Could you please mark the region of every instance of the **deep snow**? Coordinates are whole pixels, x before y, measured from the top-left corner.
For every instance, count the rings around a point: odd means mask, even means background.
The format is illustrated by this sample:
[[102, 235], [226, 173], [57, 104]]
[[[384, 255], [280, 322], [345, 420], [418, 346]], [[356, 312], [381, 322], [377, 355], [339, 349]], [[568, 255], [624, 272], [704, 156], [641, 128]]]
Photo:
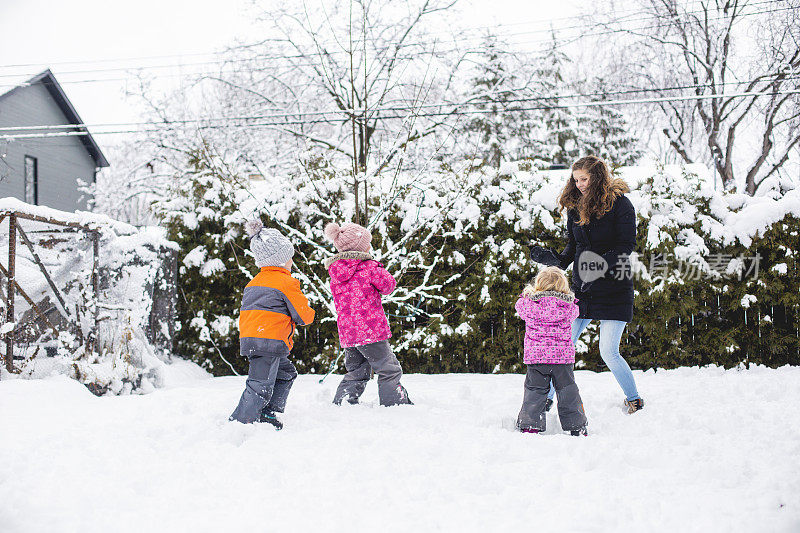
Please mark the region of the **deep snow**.
[[188, 362], [171, 365], [166, 388], [143, 396], [93, 397], [82, 385], [63, 376], [40, 380], [3, 380], [0, 385], [0, 531], [241, 531], [248, 527], [258, 531], [546, 531], [799, 531], [800, 527], [800, 368], [734, 370], [689, 368], [635, 374], [647, 409], [632, 416], [623, 413], [621, 394], [610, 373], [576, 372], [590, 422], [589, 438], [561, 435], [554, 411], [549, 415], [546, 435], [524, 435], [511, 430], [522, 396], [522, 375], [408, 375], [403, 379], [416, 406], [378, 407], [375, 381], [370, 382], [362, 405], [337, 408], [330, 403], [338, 376], [318, 385], [319, 376], [300, 376], [292, 393], [283, 432], [264, 425], [245, 426], [225, 420], [237, 402], [245, 378], [209, 378]]

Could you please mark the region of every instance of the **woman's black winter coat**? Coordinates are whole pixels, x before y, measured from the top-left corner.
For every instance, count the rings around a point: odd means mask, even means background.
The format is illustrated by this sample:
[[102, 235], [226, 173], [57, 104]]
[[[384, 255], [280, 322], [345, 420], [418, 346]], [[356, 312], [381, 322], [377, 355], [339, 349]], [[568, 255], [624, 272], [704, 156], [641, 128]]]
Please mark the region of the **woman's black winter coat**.
[[[580, 313], [578, 317], [602, 320], [617, 320], [627, 322], [632, 321], [634, 296], [633, 281], [630, 265], [630, 254], [634, 251], [636, 243], [636, 215], [633, 205], [623, 193], [616, 198], [610, 211], [598, 219], [594, 217], [584, 226], [578, 225], [579, 215], [575, 209], [568, 210], [567, 231], [568, 243], [562, 254], [556, 254], [562, 269], [566, 269], [573, 262], [573, 276], [572, 287], [577, 299]], [[580, 278], [579, 265], [581, 254], [590, 251], [602, 256], [608, 266], [605, 275], [592, 282], [586, 283]]]

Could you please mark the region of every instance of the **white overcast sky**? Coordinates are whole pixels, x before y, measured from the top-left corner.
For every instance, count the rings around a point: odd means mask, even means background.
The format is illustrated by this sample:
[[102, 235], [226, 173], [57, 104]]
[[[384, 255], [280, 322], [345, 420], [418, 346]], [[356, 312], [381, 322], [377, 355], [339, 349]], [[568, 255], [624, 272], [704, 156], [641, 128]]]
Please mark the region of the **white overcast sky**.
[[[140, 120], [138, 109], [123, 96], [129, 73], [124, 70], [98, 73], [80, 72], [100, 68], [129, 67], [149, 64], [184, 63], [208, 60], [208, 56], [196, 55], [216, 52], [239, 40], [259, 37], [252, 23], [251, 0], [72, 0], [0, 0], [0, 93], [49, 67], [54, 72], [86, 124], [130, 122]], [[489, 25], [510, 25], [505, 31], [514, 32], [547, 28], [551, 19], [554, 26], [570, 23], [560, 18], [576, 15], [579, 0], [463, 0], [459, 5], [461, 23], [470, 27], [485, 27]], [[174, 67], [157, 71], [172, 75], [161, 80], [175, 80], [183, 71]], [[155, 56], [174, 56], [178, 54], [185, 56], [154, 59], [130, 59]], [[117, 78], [110, 81], [90, 82], [84, 80]], [[111, 139], [97, 139], [103, 145]]]

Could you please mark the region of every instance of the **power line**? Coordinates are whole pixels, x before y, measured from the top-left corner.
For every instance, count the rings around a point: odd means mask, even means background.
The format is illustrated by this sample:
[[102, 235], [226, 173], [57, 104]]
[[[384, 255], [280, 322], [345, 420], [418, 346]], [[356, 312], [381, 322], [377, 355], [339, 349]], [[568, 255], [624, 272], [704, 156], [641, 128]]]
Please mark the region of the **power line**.
[[[265, 56], [243, 59], [228, 59], [217, 63], [224, 64], [240, 63], [273, 59], [318, 58], [316, 54], [296, 54], [290, 56], [286, 55], [280, 56]], [[229, 74], [247, 72], [253, 72], [254, 70], [240, 70], [214, 71], [204, 71], [185, 73], [172, 73], [149, 76], [154, 78], [219, 75], [225, 72]], [[619, 33], [626, 31], [640, 31], [665, 27], [665, 25], [653, 25], [623, 30], [609, 30], [580, 35], [581, 38]], [[109, 78], [74, 80], [63, 80], [59, 83], [66, 84], [105, 83], [116, 81], [129, 81], [130, 77], [124, 78]], [[420, 51], [411, 56], [399, 56], [400, 59], [414, 59], [422, 55], [437, 55], [452, 52], [464, 51], [458, 47], [447, 50], [428, 50]], [[739, 18], [794, 9], [793, 7], [768, 10], [758, 12], [741, 14]], [[318, 66], [318, 61], [308, 63], [295, 63], [290, 65], [291, 69], [306, 66]], [[31, 85], [27, 83], [20, 84], [0, 84], [0, 87], [16, 88]], [[545, 40], [534, 40], [530, 41], [521, 41], [513, 44], [534, 43], [546, 42]], [[779, 3], [784, 0], [765, 0], [752, 5], [767, 3]], [[175, 68], [175, 65], [152, 66], [152, 68]], [[420, 46], [424, 43], [409, 43], [402, 46]], [[569, 43], [562, 42], [555, 45], [558, 49]], [[330, 53], [348, 53], [345, 51], [334, 51]], [[713, 20], [722, 20], [725, 16], [720, 16]], [[207, 65], [212, 63], [196, 63], [196, 65]], [[698, 12], [685, 12], [684, 14], [700, 13]], [[141, 67], [137, 70], [142, 70], [150, 67]], [[103, 72], [103, 69], [98, 69], [94, 72]], [[93, 72], [87, 69], [86, 73]], [[254, 69], [258, 71], [262, 69]]]
[[[770, 96], [800, 94], [800, 90], [760, 92], [747, 92], [728, 94], [706, 95], [692, 95], [680, 97], [665, 97], [657, 98], [579, 102], [568, 104], [523, 107], [506, 110], [507, 113], [527, 111], [595, 107], [602, 107], [620, 105], [655, 103], [699, 100], [719, 98], [734, 98]], [[225, 124], [215, 125], [211, 124], [199, 125], [198, 129], [248, 128], [257, 127], [269, 127], [326, 123], [335, 124], [350, 119], [342, 117], [338, 119], [327, 118], [308, 120], [291, 120], [242, 124]], [[65, 137], [82, 136], [89, 135], [89, 131], [70, 131], [66, 132], [0, 135], [0, 140]], [[143, 133], [176, 130], [175, 124], [182, 124], [182, 121], [173, 123], [165, 123], [159, 128], [133, 130], [101, 131], [93, 133], [93, 135]], [[495, 110], [473, 110], [468, 112], [452, 110], [454, 111], [432, 111], [414, 114], [419, 117], [456, 116], [495, 113]], [[383, 120], [408, 118], [407, 115], [381, 116]]]
[[[162, 121], [147, 121], [112, 123], [12, 126], [0, 127], [0, 131], [67, 130], [77, 128], [102, 128], [128, 126], [169, 125], [203, 123], [225, 121], [240, 121], [321, 116], [330, 115], [340, 116], [346, 113], [362, 116], [365, 111], [361, 108], [356, 109], [341, 109], [326, 111], [284, 111], [280, 113], [264, 115], [254, 115]], [[614, 95], [621, 95], [671, 91], [702, 88], [710, 88], [708, 84], [691, 84], [668, 87], [640, 88], [614, 91], [602, 91], [591, 93], [577, 93], [507, 98], [500, 100], [475, 100], [456, 102], [445, 102], [413, 105], [389, 106], [367, 108], [367, 112], [373, 113], [395, 111], [414, 111], [425, 108], [434, 108], [476, 106], [494, 104], [506, 104], [520, 102], [538, 102], [578, 98], [608, 97]], [[714, 84], [718, 87], [748, 85], [751, 81], [731, 81]], [[707, 98], [726, 98], [725, 94], [709, 94]], [[785, 79], [800, 79], [800, 74], [785, 77]], [[498, 112], [514, 112], [515, 108], [501, 110]], [[558, 107], [545, 105], [545, 109]], [[752, 94], [768, 94], [766, 93], [752, 92]], [[780, 76], [775, 74], [771, 77]]]
[[[105, 63], [191, 57], [208, 56], [219, 56], [227, 54], [231, 50], [219, 50], [206, 52], [188, 52], [182, 53], [95, 59], [89, 60], [73, 60], [54, 62], [19, 63], [15, 64], [0, 65], [0, 69], [38, 67], [45, 65], [85, 65], [95, 63]], [[581, 16], [568, 16], [533, 20], [510, 23], [504, 23], [458, 29], [460, 33], [475, 31], [492, 30], [499, 28], [535, 24], [551, 24], [556, 21], [581, 19]], [[589, 22], [555, 29], [555, 31], [561, 31], [565, 29], [576, 29], [597, 25]], [[641, 9], [637, 8], [616, 10], [614, 14], [634, 14], [641, 13]], [[783, 2], [785, 0], [763, 0], [750, 5], [757, 5]], [[452, 30], [427, 31], [426, 34], [449, 34]], [[692, 0], [685, 3], [688, 5], [702, 5], [702, 0]], [[279, 42], [283, 39], [266, 39], [260, 42], [274, 41]], [[322, 44], [328, 46], [336, 45], [333, 40]], [[183, 63], [165, 65], [163, 67], [187, 65]], [[614, 22], [622, 22], [626, 15], [617, 18]], [[28, 73], [24, 73], [14, 76], [23, 76]], [[204, 62], [203, 64], [218, 63], [214, 61], [210, 63]], [[414, 46], [414, 42], [406, 46]], [[698, 13], [693, 11], [686, 14]], [[106, 69], [97, 69], [96, 71], [101, 71]], [[125, 68], [138, 68], [134, 66]], [[374, 42], [375, 38], [369, 40]]]
[[[214, 61], [157, 65], [147, 65], [76, 70], [60, 72], [59, 76], [63, 75], [160, 69], [232, 64], [258, 61], [319, 58], [317, 53], [298, 53], [267, 56], [256, 56], [249, 58], [233, 58]], [[540, 29], [513, 33], [506, 35], [497, 35], [502, 39], [515, 36], [534, 34], [553, 31], [554, 33], [572, 29], [581, 29], [598, 26], [597, 23], [588, 22], [555, 29]], [[643, 31], [666, 27], [670, 24], [655, 24], [634, 28], [606, 30], [583, 34], [579, 38], [599, 36], [620, 33], [627, 31]], [[402, 59], [413, 59], [422, 55], [435, 55], [462, 51], [461, 47], [439, 50], [421, 50], [407, 56], [398, 56]], [[387, 43], [386, 50], [393, 47], [406, 48], [436, 45], [439, 41], [428, 40], [391, 45]], [[796, 9], [793, 6], [740, 14], [740, 18]], [[105, 79], [67, 80], [60, 83], [81, 83], [115, 81], [123, 81], [128, 78], [103, 78]], [[550, 42], [550, 38], [512, 42], [516, 45]], [[749, 5], [751, 6], [769, 4], [781, 4], [786, 0], [763, 0]], [[461, 42], [482, 40], [485, 36], [460, 37]], [[328, 50], [325, 55], [340, 55], [350, 53], [345, 50]], [[0, 78], [18, 78], [27, 74], [18, 73], [16, 74], [0, 74]], [[634, 22], [653, 19], [652, 15], [629, 20], [624, 22]], [[682, 15], [705, 13], [703, 10], [683, 12]], [[710, 21], [726, 19], [725, 15], [707, 19]], [[383, 52], [383, 49], [371, 48], [370, 52]], [[21, 86], [26, 84], [7, 84], [3, 87]], [[319, 63], [309, 63], [294, 66], [311, 66]], [[182, 74], [167, 74], [166, 76], [179, 76]], [[614, 20], [613, 24], [621, 23], [621, 20]], [[193, 74], [213, 73], [206, 71]], [[0, 69], [9, 67], [0, 65]], [[376, 39], [368, 39], [374, 43]]]
[[[71, 73], [91, 73], [95, 72], [144, 70], [151, 68], [180, 68], [184, 66], [201, 66], [214, 64], [227, 65], [243, 63], [261, 62], [271, 60], [304, 59], [318, 59], [318, 54], [302, 54], [263, 56], [257, 56], [249, 58], [229, 59], [213, 62], [201, 62], [193, 64], [183, 64], [107, 69], [101, 69], [77, 71]], [[249, 73], [256, 72], [266, 69], [258, 68], [256, 69], [234, 69], [180, 73], [149, 74], [151, 78], [219, 75], [223, 73]], [[628, 32], [638, 32], [666, 27], [665, 23], [622, 30], [608, 30], [582, 34], [578, 39]], [[462, 48], [422, 50], [406, 56], [397, 56], [402, 60], [416, 59], [424, 55], [433, 56], [456, 52], [471, 52]], [[117, 81], [131, 81], [131, 76], [122, 78], [105, 78], [70, 80], [60, 80], [59, 84], [107, 83]], [[743, 14], [739, 18], [794, 9], [791, 7]], [[292, 68], [319, 66], [319, 61], [304, 63], [293, 63], [288, 66]], [[547, 38], [512, 43], [517, 45], [524, 44], [549, 42]], [[12, 88], [30, 86], [29, 82], [17, 84], [0, 84], [0, 87]], [[424, 42], [402, 44], [401, 47], [422, 46]], [[326, 55], [348, 54], [344, 50], [337, 51], [331, 51]], [[566, 42], [556, 43], [555, 48], [560, 48], [572, 43]], [[781, 2], [785, 0], [765, 0], [759, 3], [768, 3]], [[0, 78], [5, 77], [20, 77], [20, 75], [7, 75], [0, 74]], [[727, 17], [721, 16], [710, 20], [721, 20]], [[684, 14], [700, 13], [698, 12], [688, 12]], [[372, 52], [382, 51], [374, 48]], [[475, 53], [480, 50], [470, 50]], [[58, 75], [71, 74], [67, 72]], [[498, 52], [502, 53], [514, 53], [512, 52]]]

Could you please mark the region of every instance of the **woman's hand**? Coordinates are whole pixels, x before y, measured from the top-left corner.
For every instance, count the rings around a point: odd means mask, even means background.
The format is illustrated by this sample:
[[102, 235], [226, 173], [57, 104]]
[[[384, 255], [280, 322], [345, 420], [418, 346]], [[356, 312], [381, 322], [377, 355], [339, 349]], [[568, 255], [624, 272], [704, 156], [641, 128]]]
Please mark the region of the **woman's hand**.
[[545, 248], [532, 243], [529, 245], [530, 249], [530, 256], [532, 261], [548, 266], [559, 266], [561, 261], [556, 253], [550, 249]]

